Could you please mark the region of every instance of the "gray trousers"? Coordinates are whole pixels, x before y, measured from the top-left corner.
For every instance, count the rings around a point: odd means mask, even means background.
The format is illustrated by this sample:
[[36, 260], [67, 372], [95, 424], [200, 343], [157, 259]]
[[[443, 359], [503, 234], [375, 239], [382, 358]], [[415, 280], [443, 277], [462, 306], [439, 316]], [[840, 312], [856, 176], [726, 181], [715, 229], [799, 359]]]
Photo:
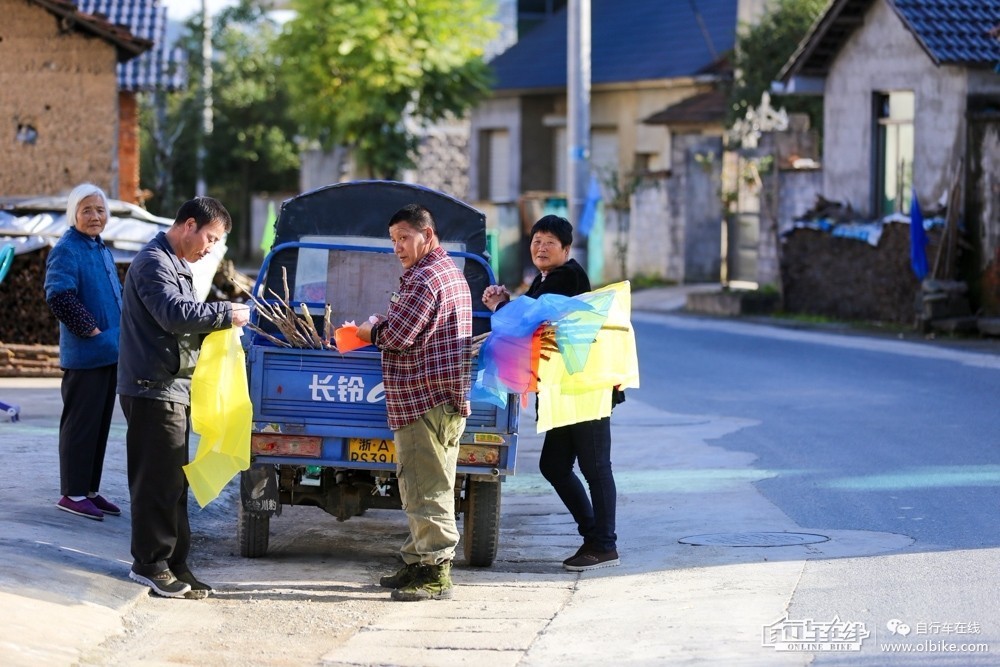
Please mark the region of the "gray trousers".
[[460, 437], [464, 431], [466, 419], [451, 405], [440, 405], [425, 413], [422, 417], [394, 432], [397, 458], [397, 474], [402, 502], [409, 523], [409, 535], [400, 550], [404, 563], [433, 565], [452, 561], [460, 536], [456, 526], [454, 489]]

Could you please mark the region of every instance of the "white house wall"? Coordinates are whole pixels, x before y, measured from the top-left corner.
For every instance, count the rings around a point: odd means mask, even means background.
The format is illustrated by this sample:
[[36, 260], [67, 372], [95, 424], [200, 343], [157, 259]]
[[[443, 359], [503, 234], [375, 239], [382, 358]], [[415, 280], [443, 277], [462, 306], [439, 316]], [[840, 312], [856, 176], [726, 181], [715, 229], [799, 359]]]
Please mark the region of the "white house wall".
[[1000, 95], [1000, 74], [991, 69], [968, 70], [968, 91], [970, 95], [988, 95], [994, 97]]
[[937, 199], [948, 187], [964, 139], [967, 78], [964, 69], [950, 66], [936, 67], [887, 2], [876, 2], [864, 19], [864, 23], [845, 44], [834, 62], [826, 82], [824, 107], [823, 194], [829, 199], [848, 202], [859, 212], [870, 216], [873, 184], [873, 95], [877, 92], [913, 90], [915, 99], [915, 120], [914, 186], [922, 199]]

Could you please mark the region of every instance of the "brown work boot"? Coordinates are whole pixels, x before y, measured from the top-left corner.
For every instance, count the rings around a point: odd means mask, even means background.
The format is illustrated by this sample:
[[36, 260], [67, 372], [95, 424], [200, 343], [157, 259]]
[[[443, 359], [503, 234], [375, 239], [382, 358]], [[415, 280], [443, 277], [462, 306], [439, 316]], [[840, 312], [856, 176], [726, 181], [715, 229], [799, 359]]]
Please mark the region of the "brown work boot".
[[406, 586], [392, 591], [392, 599], [398, 601], [421, 601], [435, 599], [451, 599], [453, 592], [453, 583], [450, 576], [451, 562], [447, 562], [437, 565], [421, 565], [418, 578]]
[[421, 566], [418, 562], [405, 565], [394, 574], [381, 577], [379, 581], [379, 585], [385, 588], [398, 589], [409, 585], [415, 581], [419, 576]]

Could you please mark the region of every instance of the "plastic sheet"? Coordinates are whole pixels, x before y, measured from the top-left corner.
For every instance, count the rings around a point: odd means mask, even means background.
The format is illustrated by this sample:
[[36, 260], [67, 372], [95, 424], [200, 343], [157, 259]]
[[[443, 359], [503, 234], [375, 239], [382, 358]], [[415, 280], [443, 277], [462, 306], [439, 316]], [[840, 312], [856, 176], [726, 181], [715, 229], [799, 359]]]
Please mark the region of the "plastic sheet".
[[234, 328], [212, 332], [204, 340], [192, 379], [191, 390], [191, 417], [193, 430], [201, 436], [196, 456], [184, 469], [193, 493], [200, 506], [204, 507], [215, 499], [236, 473], [249, 467], [250, 459], [250, 442], [253, 411], [249, 395], [244, 352], [239, 340], [243, 329]]

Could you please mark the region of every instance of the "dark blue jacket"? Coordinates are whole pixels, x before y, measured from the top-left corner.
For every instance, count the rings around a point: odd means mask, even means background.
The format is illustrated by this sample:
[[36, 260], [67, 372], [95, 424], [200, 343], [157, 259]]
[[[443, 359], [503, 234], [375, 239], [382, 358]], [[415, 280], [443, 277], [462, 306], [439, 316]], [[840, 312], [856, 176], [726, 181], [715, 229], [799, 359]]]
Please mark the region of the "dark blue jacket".
[[190, 381], [199, 353], [204, 334], [232, 326], [232, 305], [227, 302], [202, 303], [196, 295], [190, 265], [175, 254], [164, 232], [160, 233], [137, 254], [126, 274], [121, 321], [121, 350], [118, 368], [117, 393], [123, 395], [190, 404]]
[[79, 303], [90, 315], [101, 333], [93, 337], [84, 337], [72, 332], [64, 321], [60, 320], [60, 366], [66, 369], [91, 369], [115, 364], [118, 360], [119, 348], [119, 324], [122, 305], [122, 289], [111, 253], [99, 237], [93, 238], [70, 226], [54, 246], [47, 259], [45, 281], [46, 300], [51, 303], [53, 298], [68, 292], [74, 296]]

